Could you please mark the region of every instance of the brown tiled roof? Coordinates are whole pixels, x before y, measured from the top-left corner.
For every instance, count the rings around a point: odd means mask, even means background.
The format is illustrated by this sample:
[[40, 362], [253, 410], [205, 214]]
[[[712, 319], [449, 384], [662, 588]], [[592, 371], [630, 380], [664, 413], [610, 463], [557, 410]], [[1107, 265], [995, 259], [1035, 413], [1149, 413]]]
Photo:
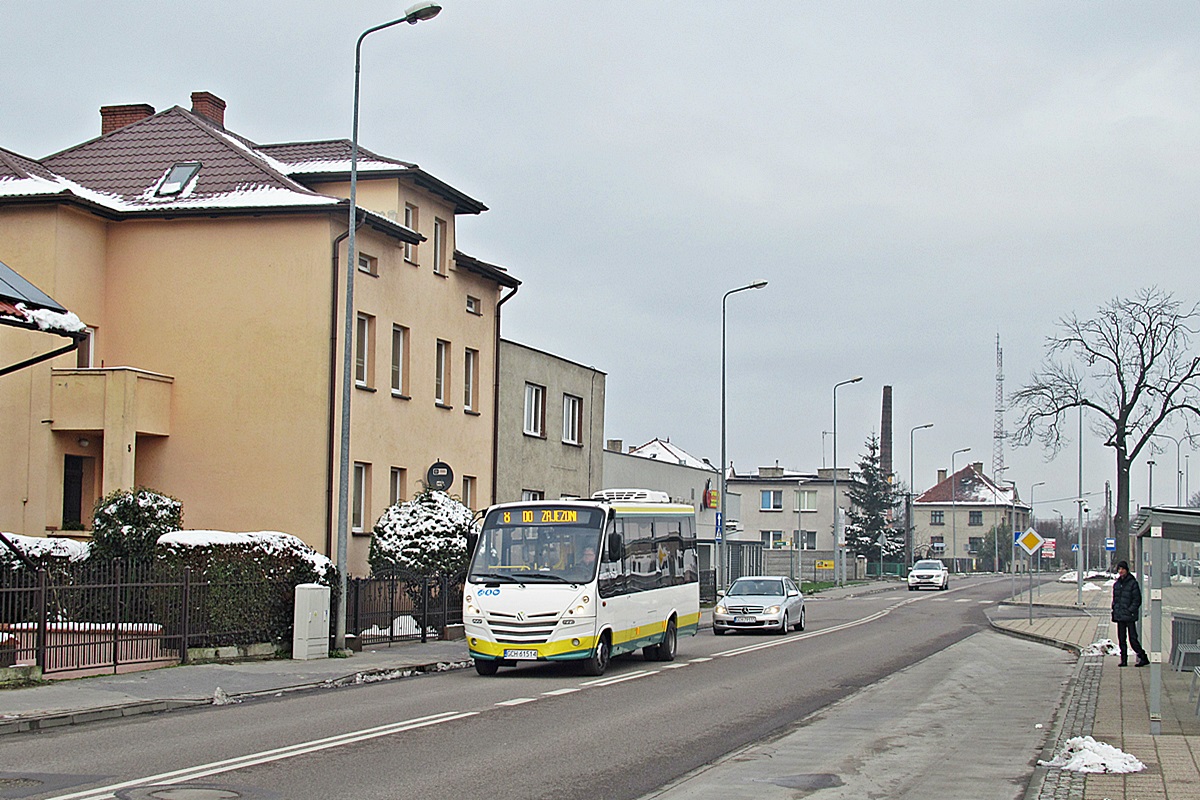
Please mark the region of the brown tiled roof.
[[[310, 171], [328, 171], [324, 165], [341, 165], [347, 171], [352, 152], [352, 141], [343, 139], [317, 141], [256, 145], [256, 149], [263, 154], [288, 165], [291, 169], [290, 174], [306, 174]], [[365, 149], [360, 146], [358, 152], [359, 169], [369, 168], [376, 169], [389, 167], [402, 170], [416, 168], [417, 164], [384, 157]]]
[[[958, 503], [963, 504], [1008, 505], [1014, 501], [1015, 490], [1010, 486], [1000, 486], [969, 464], [917, 497], [913, 503], [940, 504]], [[1021, 502], [1018, 495], [1015, 500], [1019, 506]]]
[[32, 177], [47, 180], [54, 180], [55, 176], [52, 172], [35, 160], [22, 156], [14, 152], [0, 148], [0, 178], [25, 178]]
[[[202, 117], [177, 106], [98, 138], [43, 159], [42, 163], [56, 174], [94, 190], [119, 197], [126, 202], [147, 209], [187, 201], [187, 205], [198, 205], [239, 192], [276, 189], [308, 196], [315, 202], [328, 202], [329, 198], [311, 191], [279, 172], [235, 138], [224, 133]], [[154, 190], [167, 171], [177, 162], [201, 162], [194, 187], [183, 196], [160, 198], [154, 196]]]

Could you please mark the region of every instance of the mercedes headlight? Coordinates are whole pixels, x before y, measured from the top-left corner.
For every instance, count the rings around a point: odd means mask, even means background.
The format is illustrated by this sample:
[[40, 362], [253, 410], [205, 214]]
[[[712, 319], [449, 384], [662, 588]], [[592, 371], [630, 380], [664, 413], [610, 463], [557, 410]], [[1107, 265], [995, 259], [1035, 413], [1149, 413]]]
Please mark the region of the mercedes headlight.
[[780, 613], [781, 609], [780, 605], [774, 605], [765, 609], [765, 614], [770, 615], [776, 615]]
[[726, 614], [727, 612], [725, 606], [721, 604], [717, 604], [714, 609], [715, 613], [720, 614]]

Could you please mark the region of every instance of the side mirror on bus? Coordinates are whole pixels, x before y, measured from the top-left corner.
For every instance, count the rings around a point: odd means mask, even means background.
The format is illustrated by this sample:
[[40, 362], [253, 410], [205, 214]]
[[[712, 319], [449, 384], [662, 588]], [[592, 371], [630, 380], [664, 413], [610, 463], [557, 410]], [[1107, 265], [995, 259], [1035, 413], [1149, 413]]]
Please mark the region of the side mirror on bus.
[[610, 533], [607, 542], [607, 552], [605, 560], [609, 562], [618, 562], [622, 560], [624, 554], [623, 539], [621, 535], [616, 533]]
[[475, 532], [469, 532], [466, 536], [466, 547], [468, 561], [472, 558], [479, 542], [479, 534]]

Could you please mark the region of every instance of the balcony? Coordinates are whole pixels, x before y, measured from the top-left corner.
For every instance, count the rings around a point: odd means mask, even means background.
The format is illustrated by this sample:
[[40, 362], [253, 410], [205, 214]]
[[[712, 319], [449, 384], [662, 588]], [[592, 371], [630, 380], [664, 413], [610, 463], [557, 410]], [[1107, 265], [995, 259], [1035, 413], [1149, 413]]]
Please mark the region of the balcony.
[[50, 428], [55, 431], [82, 431], [97, 432], [123, 440], [139, 435], [168, 436], [170, 432], [173, 377], [127, 367], [110, 368], [52, 369], [51, 412]]

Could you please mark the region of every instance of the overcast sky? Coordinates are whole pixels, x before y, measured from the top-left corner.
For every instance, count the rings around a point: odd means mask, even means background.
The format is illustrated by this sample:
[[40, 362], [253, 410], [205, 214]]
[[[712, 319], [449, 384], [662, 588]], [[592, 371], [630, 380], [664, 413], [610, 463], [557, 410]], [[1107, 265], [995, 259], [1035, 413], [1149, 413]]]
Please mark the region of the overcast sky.
[[[643, 2], [638, 4], [448, 0], [438, 19], [372, 34], [364, 46], [360, 142], [372, 151], [414, 162], [491, 207], [484, 215], [458, 219], [459, 249], [508, 268], [524, 285], [504, 313], [504, 336], [607, 372], [606, 436], [637, 445], [657, 435], [716, 463], [720, 453], [721, 296], [758, 278], [769, 287], [732, 296], [728, 304], [728, 451], [739, 471], [776, 463], [805, 471], [831, 464], [831, 386], [859, 374], [863, 382], [838, 389], [838, 463], [851, 464], [880, 423], [882, 386], [894, 386], [895, 468], [908, 481], [910, 428], [934, 422], [916, 435], [916, 486], [923, 491], [959, 447], [992, 472], [997, 333], [1002, 338], [1006, 394], [1016, 389], [1038, 365], [1057, 319], [1154, 284], [1192, 303], [1200, 298], [1196, 255], [1200, 250], [1200, 6], [1194, 2]], [[227, 100], [226, 127], [261, 143], [350, 137], [354, 41], [363, 30], [401, 15], [408, 0], [204, 2], [3, 0], [0, 17], [0, 146], [39, 158], [98, 135], [100, 105], [143, 102], [163, 111], [203, 89]], [[1025, 500], [1037, 480], [1037, 514], [1074, 516], [1078, 461], [1074, 441], [1053, 461], [1038, 446], [1006, 451], [1005, 461]], [[1105, 480], [1115, 480], [1112, 455], [1092, 433], [1084, 433], [1084, 488], [1097, 515]], [[1175, 501], [1174, 444], [1155, 468], [1155, 502]], [[1139, 462], [1131, 485], [1134, 504], [1147, 500], [1147, 468]]]

